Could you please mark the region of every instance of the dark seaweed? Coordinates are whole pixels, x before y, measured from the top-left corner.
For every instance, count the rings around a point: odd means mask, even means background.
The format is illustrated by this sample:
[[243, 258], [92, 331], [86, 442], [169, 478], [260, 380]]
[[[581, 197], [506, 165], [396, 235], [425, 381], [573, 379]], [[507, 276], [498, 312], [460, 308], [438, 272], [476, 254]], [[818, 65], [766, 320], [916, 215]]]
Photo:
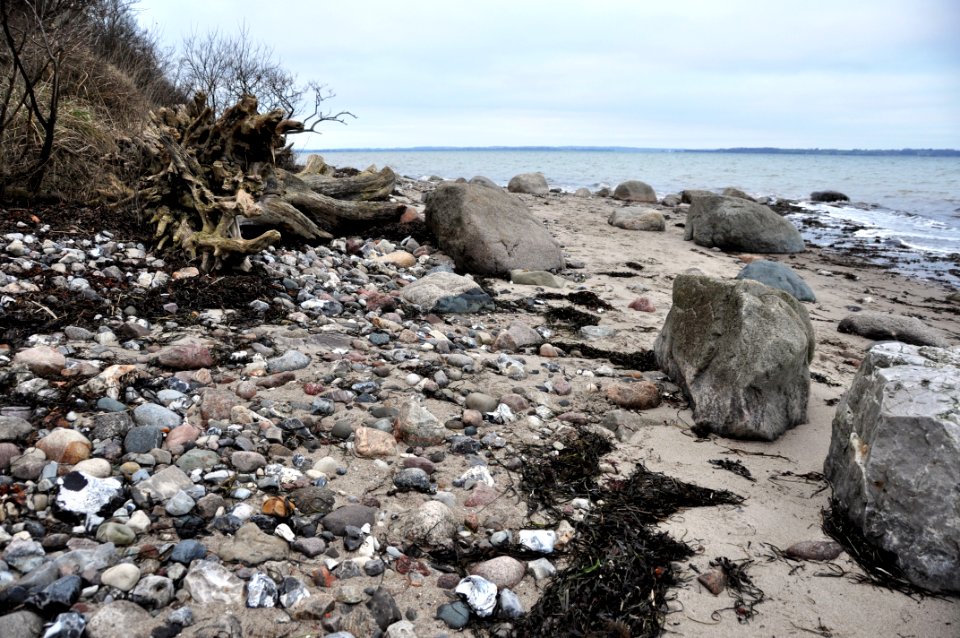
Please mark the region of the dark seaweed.
[[551, 342], [557, 347], [568, 353], [578, 351], [583, 358], [594, 359], [606, 359], [619, 366], [629, 369], [640, 371], [659, 370], [653, 350], [644, 350], [636, 352], [619, 352], [605, 350], [581, 343]]
[[752, 482], [756, 482], [756, 479], [752, 475], [748, 468], [739, 460], [721, 459], [713, 459], [708, 461], [711, 464], [715, 466], [738, 475]]
[[604, 309], [605, 310], [613, 309], [615, 307], [601, 299], [593, 291], [578, 291], [567, 294], [545, 292], [537, 295], [537, 299], [546, 300], [565, 300], [577, 305], [585, 307], [592, 310]]
[[543, 314], [549, 323], [565, 323], [576, 329], [586, 326], [599, 324], [600, 320], [599, 316], [581, 311], [571, 306], [567, 306], [559, 308], [550, 308]]
[[530, 448], [524, 454], [531, 461], [524, 465], [521, 492], [531, 510], [544, 509], [559, 517], [558, 505], [574, 497], [584, 497], [597, 504], [577, 527], [577, 534], [565, 550], [567, 564], [547, 586], [536, 605], [513, 628], [514, 636], [597, 636], [601, 635], [656, 636], [662, 632], [668, 589], [681, 583], [671, 564], [694, 554], [689, 546], [655, 529], [654, 525], [682, 508], [739, 503], [743, 500], [735, 494], [698, 487], [646, 469], [640, 464], [627, 479], [613, 481], [602, 487], [597, 483], [600, 459], [610, 448], [610, 443], [601, 435], [585, 432], [578, 438], [568, 442], [560, 453]]

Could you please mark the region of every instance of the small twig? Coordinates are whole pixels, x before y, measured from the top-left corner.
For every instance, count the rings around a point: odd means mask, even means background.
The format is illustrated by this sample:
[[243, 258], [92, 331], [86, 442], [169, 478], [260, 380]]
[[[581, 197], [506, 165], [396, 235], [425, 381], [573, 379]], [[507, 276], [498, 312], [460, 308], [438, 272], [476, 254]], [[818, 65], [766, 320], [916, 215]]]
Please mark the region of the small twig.
[[48, 313], [56, 322], [59, 318], [51, 309], [44, 305], [32, 300], [26, 300], [37, 306]]
[[799, 630], [821, 636], [824, 638], [832, 638], [833, 634], [822, 622], [820, 618], [818, 618], [818, 625], [816, 629], [811, 629], [799, 626], [791, 621], [791, 625], [795, 628]]
[[790, 458], [777, 454], [771, 454], [763, 452], [755, 452], [742, 449], [729, 447], [721, 445], [719, 446], [725, 449], [732, 454], [743, 455], [758, 456], [770, 458], [778, 458], [783, 460], [792, 461]]

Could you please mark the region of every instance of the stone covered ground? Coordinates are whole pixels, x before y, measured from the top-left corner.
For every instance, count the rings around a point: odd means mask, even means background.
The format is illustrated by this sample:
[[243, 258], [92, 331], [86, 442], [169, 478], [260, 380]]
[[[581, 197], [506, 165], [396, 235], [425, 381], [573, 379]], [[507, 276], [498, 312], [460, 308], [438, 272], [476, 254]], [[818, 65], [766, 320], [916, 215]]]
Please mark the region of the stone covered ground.
[[[493, 302], [467, 296], [463, 308], [477, 313], [428, 314], [401, 299], [401, 291], [434, 269], [453, 270], [417, 219], [366, 238], [339, 239], [321, 246], [285, 246], [254, 257], [247, 273], [203, 275], [186, 264], [150, 254], [145, 226], [133, 217], [59, 206], [6, 209], [0, 224], [0, 636], [78, 636], [82, 616], [87, 636], [371, 636], [452, 636], [474, 627], [508, 636], [518, 618], [535, 607], [582, 521], [597, 504], [580, 498], [562, 504], [560, 518], [530, 510], [523, 488], [524, 469], [562, 453], [581, 432], [598, 432], [615, 446], [600, 462], [601, 482], [624, 481], [637, 464], [745, 497], [746, 503], [691, 510], [669, 518], [661, 528], [690, 545], [695, 556], [672, 567], [680, 584], [667, 601], [666, 628], [684, 635], [894, 635], [948, 636], [960, 631], [955, 599], [913, 597], [855, 582], [859, 569], [847, 555], [815, 564], [779, 550], [800, 541], [824, 541], [818, 515], [827, 498], [821, 473], [833, 409], [870, 341], [835, 330], [851, 306], [910, 307], [951, 342], [958, 340], [957, 305], [942, 289], [903, 281], [815, 251], [791, 260], [822, 298], [809, 308], [819, 337], [809, 421], [773, 445], [696, 436], [678, 388], [651, 366], [648, 352], [669, 308], [671, 279], [690, 266], [731, 278], [743, 264], [736, 256], [694, 247], [681, 240], [683, 207], [665, 208], [668, 228], [648, 244], [646, 234], [606, 226], [614, 201], [555, 194], [524, 200], [564, 246], [569, 267], [558, 276], [529, 282], [481, 281]], [[744, 614], [743, 594], [712, 593], [696, 579], [722, 555], [752, 570], [761, 593], [753, 614]], [[469, 571], [502, 589], [496, 618], [479, 619], [455, 591]], [[405, 182], [398, 199], [421, 211], [425, 183]]]

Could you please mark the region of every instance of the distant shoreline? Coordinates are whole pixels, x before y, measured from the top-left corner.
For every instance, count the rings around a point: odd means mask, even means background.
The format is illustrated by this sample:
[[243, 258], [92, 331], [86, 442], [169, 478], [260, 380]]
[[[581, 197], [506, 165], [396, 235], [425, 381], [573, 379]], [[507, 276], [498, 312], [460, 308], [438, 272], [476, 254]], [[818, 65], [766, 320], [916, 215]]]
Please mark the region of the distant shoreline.
[[809, 155], [844, 156], [898, 156], [921, 157], [960, 157], [960, 149], [822, 149], [818, 148], [808, 149], [765, 147], [742, 147], [711, 149], [690, 149], [605, 146], [469, 146], [417, 146], [392, 148], [384, 147], [328, 149], [298, 149], [297, 153], [366, 152], [429, 152], [464, 151], [479, 152], [488, 151], [579, 152], [675, 153], [708, 153], [753, 154]]

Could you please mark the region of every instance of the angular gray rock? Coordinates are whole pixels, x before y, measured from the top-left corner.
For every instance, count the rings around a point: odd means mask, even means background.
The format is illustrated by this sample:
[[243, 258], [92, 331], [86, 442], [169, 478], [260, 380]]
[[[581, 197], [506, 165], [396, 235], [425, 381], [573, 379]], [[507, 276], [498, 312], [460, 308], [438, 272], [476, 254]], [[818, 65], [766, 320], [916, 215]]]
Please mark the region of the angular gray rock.
[[509, 192], [529, 194], [540, 196], [546, 196], [549, 192], [549, 188], [544, 175], [538, 172], [525, 173], [514, 176], [509, 182], [507, 188]]
[[182, 417], [175, 412], [165, 407], [152, 403], [146, 403], [138, 406], [134, 409], [133, 416], [136, 423], [141, 426], [151, 426], [173, 428], [179, 426], [182, 421]]
[[618, 200], [634, 202], [649, 203], [656, 203], [657, 199], [654, 189], [649, 185], [644, 182], [637, 180], [629, 180], [618, 185], [614, 190], [613, 197]]
[[913, 583], [935, 591], [960, 591], [960, 469], [960, 347], [942, 349], [891, 342], [872, 346], [860, 366], [850, 388], [837, 407], [824, 474], [833, 487], [834, 500], [841, 513], [861, 529], [868, 540], [897, 556], [898, 564]]
[[429, 274], [406, 286], [401, 290], [401, 298], [408, 303], [418, 307], [425, 312], [444, 313], [475, 313], [494, 307], [493, 301], [487, 293], [483, 291], [473, 279], [442, 271]]
[[186, 590], [197, 604], [202, 605], [213, 603], [240, 604], [243, 599], [244, 583], [236, 576], [221, 564], [209, 561], [199, 561], [194, 564], [184, 578], [183, 585]]
[[798, 275], [787, 265], [767, 260], [756, 260], [744, 267], [736, 278], [758, 281], [764, 284], [787, 292], [801, 301], [815, 302], [816, 298], [814, 293], [802, 278]]
[[706, 247], [716, 247], [727, 250], [761, 253], [795, 253], [804, 251], [804, 242], [799, 231], [788, 221], [763, 205], [737, 198], [710, 195], [695, 197], [688, 212], [684, 239]]
[[239, 561], [249, 566], [258, 565], [269, 560], [283, 560], [287, 558], [289, 552], [287, 544], [283, 539], [263, 533], [254, 523], [247, 523], [238, 530], [233, 538], [223, 543], [220, 548], [219, 555], [223, 561]]
[[165, 501], [181, 490], [187, 491], [193, 487], [193, 483], [187, 475], [179, 468], [172, 466], [159, 471], [151, 477], [137, 484], [131, 488], [131, 494], [135, 503], [142, 506], [151, 502]]
[[869, 339], [899, 341], [913, 345], [943, 347], [948, 345], [946, 338], [938, 331], [914, 317], [885, 314], [877, 312], [864, 311], [849, 315], [842, 320], [838, 327], [838, 332], [859, 335]]
[[555, 271], [564, 269], [564, 260], [560, 246], [540, 221], [533, 217], [526, 205], [516, 197], [508, 193], [473, 184], [445, 183], [427, 196], [425, 214], [426, 224], [437, 240], [441, 249], [453, 258], [458, 268], [468, 272], [490, 275], [506, 275], [510, 270], [519, 269]]
[[161, 447], [163, 440], [163, 433], [161, 427], [156, 425], [141, 425], [130, 429], [126, 434], [124, 438], [124, 451], [129, 454], [134, 453], [138, 454], [142, 453], [146, 453], [155, 448]]
[[343, 536], [346, 532], [346, 528], [349, 526], [361, 528], [366, 524], [373, 525], [376, 519], [377, 509], [359, 504], [350, 504], [339, 508], [331, 512], [323, 517], [322, 522], [324, 528], [337, 536]]
[[30, 422], [19, 417], [11, 416], [0, 416], [0, 441], [15, 441], [24, 440], [34, 429]]
[[809, 365], [814, 351], [815, 337], [806, 309], [791, 295], [752, 281], [727, 282], [700, 275], [683, 274], [676, 278], [673, 288], [673, 304], [654, 346], [655, 356], [660, 367], [683, 391], [692, 404], [695, 422], [724, 437], [774, 440], [790, 428], [805, 421], [809, 391]]
[[147, 609], [161, 609], [169, 604], [174, 597], [175, 589], [173, 582], [168, 578], [156, 575], [147, 575], [142, 578], [130, 594], [130, 599], [136, 603]]

